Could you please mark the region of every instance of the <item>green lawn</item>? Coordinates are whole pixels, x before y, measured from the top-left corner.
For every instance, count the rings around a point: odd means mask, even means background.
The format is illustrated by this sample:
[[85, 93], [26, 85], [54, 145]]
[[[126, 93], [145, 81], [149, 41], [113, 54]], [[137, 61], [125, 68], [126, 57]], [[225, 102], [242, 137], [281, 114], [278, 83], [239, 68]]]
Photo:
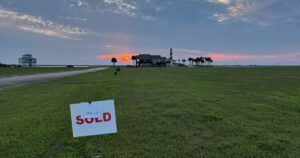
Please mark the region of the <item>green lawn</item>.
[[[300, 67], [233, 68], [212, 68], [123, 68], [119, 76], [114, 76], [113, 69], [26, 86], [0, 90], [0, 157], [90, 157], [94, 156], [109, 157], [245, 157], [300, 157]], [[108, 99], [115, 99], [117, 116], [118, 134], [77, 138], [72, 138], [69, 104], [87, 101], [105, 100]]]
[[0, 78], [3, 77], [11, 76], [22, 75], [26, 75], [42, 73], [46, 73], [57, 72], [66, 71], [79, 70], [86, 69], [88, 68], [80, 67], [69, 68], [65, 67], [37, 67], [29, 68], [9, 67], [0, 67]]

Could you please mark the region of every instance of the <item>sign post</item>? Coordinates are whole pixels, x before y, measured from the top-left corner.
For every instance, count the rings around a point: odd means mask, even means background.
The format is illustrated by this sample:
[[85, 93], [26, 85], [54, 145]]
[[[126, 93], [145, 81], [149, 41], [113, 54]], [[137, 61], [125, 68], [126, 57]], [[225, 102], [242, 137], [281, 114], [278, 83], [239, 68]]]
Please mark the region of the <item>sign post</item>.
[[70, 105], [71, 115], [72, 127], [73, 133], [73, 137], [81, 137], [86, 136], [101, 135], [106, 134], [117, 133], [116, 116], [115, 111], [114, 100], [107, 100], [105, 101], [99, 101], [86, 103], [72, 104]]

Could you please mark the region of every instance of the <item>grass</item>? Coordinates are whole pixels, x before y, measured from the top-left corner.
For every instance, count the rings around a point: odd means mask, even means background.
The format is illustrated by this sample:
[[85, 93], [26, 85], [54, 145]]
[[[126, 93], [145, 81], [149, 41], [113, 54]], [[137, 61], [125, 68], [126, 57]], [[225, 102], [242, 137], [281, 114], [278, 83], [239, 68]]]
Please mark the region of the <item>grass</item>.
[[42, 73], [48, 73], [55, 72], [68, 71], [79, 70], [86, 69], [88, 68], [80, 67], [75, 67], [71, 68], [63, 67], [36, 67], [30, 68], [12, 67], [0, 67], [0, 78], [2, 77], [13, 76], [22, 75], [26, 75]]
[[[61, 79], [22, 87], [0, 90], [0, 157], [91, 157], [95, 156], [108, 157], [258, 157], [300, 157], [300, 67], [234, 68], [223, 68], [124, 68], [118, 76], [114, 76], [112, 69], [89, 74]], [[104, 100], [115, 99], [117, 116], [118, 134], [76, 138], [72, 138], [69, 104], [87, 101]]]

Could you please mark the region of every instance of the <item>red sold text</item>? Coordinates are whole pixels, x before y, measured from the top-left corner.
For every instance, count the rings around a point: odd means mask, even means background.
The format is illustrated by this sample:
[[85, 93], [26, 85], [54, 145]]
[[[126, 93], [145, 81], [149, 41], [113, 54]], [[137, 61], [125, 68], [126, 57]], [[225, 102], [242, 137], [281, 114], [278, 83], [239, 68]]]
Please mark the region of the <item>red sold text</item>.
[[82, 124], [86, 124], [84, 123], [89, 124], [96, 123], [107, 122], [111, 120], [111, 114], [107, 112], [106, 112], [102, 114], [102, 118], [82, 118], [79, 114], [76, 118], [76, 123], [80, 125]]

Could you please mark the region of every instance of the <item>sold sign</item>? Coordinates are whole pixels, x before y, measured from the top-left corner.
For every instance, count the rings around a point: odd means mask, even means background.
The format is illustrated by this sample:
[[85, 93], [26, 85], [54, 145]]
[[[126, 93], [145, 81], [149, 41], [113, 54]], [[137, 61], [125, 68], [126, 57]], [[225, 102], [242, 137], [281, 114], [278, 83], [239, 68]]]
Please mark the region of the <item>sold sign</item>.
[[104, 134], [117, 133], [116, 118], [115, 112], [114, 101], [112, 100], [109, 100], [105, 101], [100, 101], [88, 103], [71, 104], [70, 107], [73, 133], [73, 137], [80, 137], [85, 136], [100, 135]]

